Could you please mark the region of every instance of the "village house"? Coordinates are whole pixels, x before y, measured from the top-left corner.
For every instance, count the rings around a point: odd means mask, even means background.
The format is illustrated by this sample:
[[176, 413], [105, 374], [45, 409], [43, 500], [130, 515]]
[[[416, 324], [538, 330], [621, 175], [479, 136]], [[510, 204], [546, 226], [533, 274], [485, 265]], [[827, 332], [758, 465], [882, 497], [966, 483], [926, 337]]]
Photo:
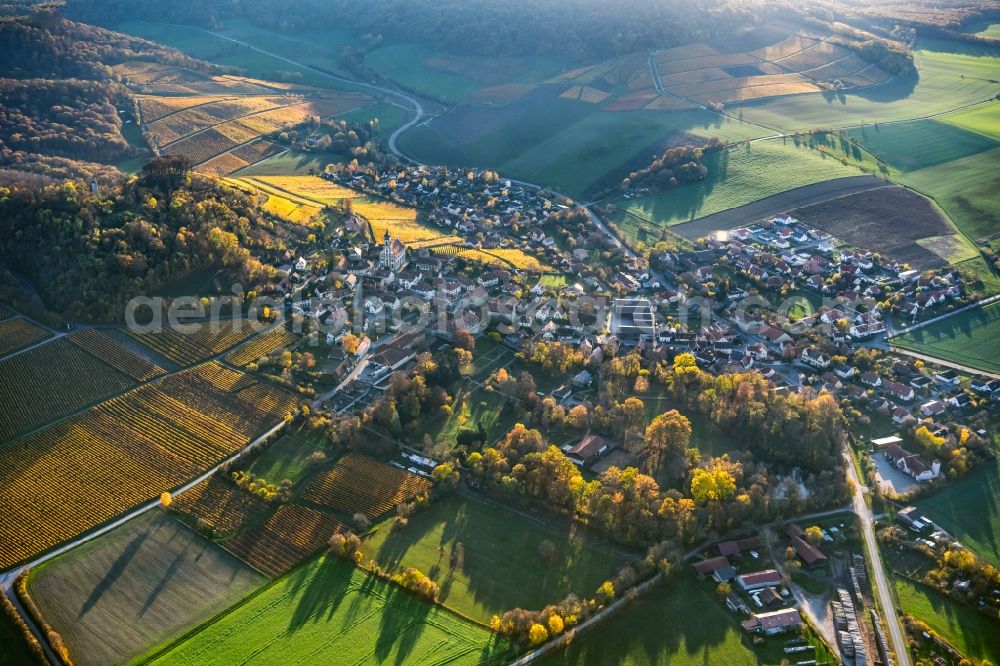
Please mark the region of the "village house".
[[759, 632], [768, 635], [774, 635], [797, 629], [803, 624], [798, 610], [794, 608], [789, 608], [766, 613], [754, 614], [753, 617], [740, 624], [746, 632]]
[[879, 447], [887, 461], [891, 462], [894, 466], [919, 482], [927, 481], [939, 477], [941, 462], [935, 459], [929, 467], [926, 462], [920, 455], [908, 452], [896, 443], [893, 443]]
[[588, 434], [575, 445], [566, 450], [567, 457], [575, 464], [579, 466], [588, 466], [593, 464], [610, 451], [616, 448], [616, 444], [600, 435], [594, 434]]
[[737, 583], [742, 590], [746, 591], [750, 591], [774, 585], [779, 585], [781, 582], [781, 576], [779, 572], [773, 569], [769, 569], [740, 575], [736, 579]]

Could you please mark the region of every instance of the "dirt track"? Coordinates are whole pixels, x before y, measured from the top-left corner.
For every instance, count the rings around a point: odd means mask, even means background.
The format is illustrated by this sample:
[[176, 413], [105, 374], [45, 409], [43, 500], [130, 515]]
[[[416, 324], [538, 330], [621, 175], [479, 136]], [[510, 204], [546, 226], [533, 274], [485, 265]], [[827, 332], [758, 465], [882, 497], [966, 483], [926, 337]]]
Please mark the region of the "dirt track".
[[818, 183], [797, 188], [739, 207], [717, 213], [689, 222], [673, 226], [670, 230], [690, 239], [694, 239], [706, 236], [715, 231], [735, 228], [763, 218], [831, 199], [889, 185], [886, 181], [872, 176], [852, 176]]

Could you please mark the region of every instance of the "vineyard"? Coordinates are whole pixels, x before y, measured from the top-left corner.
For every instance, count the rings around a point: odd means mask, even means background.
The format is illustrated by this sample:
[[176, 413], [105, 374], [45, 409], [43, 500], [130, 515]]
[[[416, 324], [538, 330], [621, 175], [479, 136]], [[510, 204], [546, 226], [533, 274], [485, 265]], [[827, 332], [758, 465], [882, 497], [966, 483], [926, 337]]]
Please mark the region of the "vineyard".
[[68, 336], [69, 340], [105, 363], [141, 382], [147, 381], [166, 373], [164, 369], [131, 352], [109, 336], [95, 329], [84, 329]]
[[53, 420], [74, 412], [135, 386], [137, 380], [92, 355], [66, 337], [0, 361], [0, 402], [4, 407], [0, 412], [0, 442], [6, 441], [30, 431]]
[[233, 320], [220, 323], [217, 327], [203, 324], [199, 325], [196, 331], [191, 333], [182, 333], [167, 327], [158, 332], [142, 333], [126, 331], [128, 335], [165, 358], [182, 366], [189, 366], [216, 356], [242, 342], [254, 334], [254, 324], [245, 320]]
[[219, 176], [227, 176], [243, 168], [281, 152], [283, 148], [264, 139], [258, 139], [244, 144], [212, 159], [201, 165], [200, 170], [204, 172]]
[[321, 549], [335, 532], [342, 530], [344, 526], [340, 521], [322, 512], [296, 504], [282, 506], [273, 516], [262, 523], [249, 529], [238, 536], [221, 544], [225, 549], [259, 571], [271, 577], [280, 576]]
[[[0, 543], [5, 544], [0, 556], [1, 570], [51, 548], [179, 485], [251, 442], [296, 408], [295, 397], [242, 373], [212, 363], [173, 375], [140, 387], [67, 420], [0, 447]], [[68, 341], [68, 348], [79, 349]]]
[[0, 320], [0, 357], [7, 354], [43, 340], [51, 335], [49, 331], [22, 318]]
[[430, 481], [406, 471], [358, 454], [350, 453], [341, 458], [331, 469], [310, 479], [302, 493], [302, 498], [341, 512], [346, 515], [363, 514], [370, 519], [380, 516], [399, 504], [413, 499], [431, 488]]
[[257, 183], [262, 184], [289, 194], [304, 198], [325, 205], [338, 205], [346, 199], [355, 199], [361, 197], [361, 193], [349, 188], [340, 186], [318, 176], [304, 175], [294, 176], [259, 176], [251, 179]]
[[223, 479], [213, 476], [175, 497], [171, 505], [171, 509], [205, 523], [218, 534], [226, 534], [234, 532], [242, 526], [263, 516], [270, 506], [267, 502]]
[[14, 310], [0, 303], [0, 321], [13, 317], [16, 313]]
[[255, 362], [294, 341], [295, 336], [284, 328], [278, 328], [256, 338], [225, 356], [225, 360], [237, 366], [243, 366]]

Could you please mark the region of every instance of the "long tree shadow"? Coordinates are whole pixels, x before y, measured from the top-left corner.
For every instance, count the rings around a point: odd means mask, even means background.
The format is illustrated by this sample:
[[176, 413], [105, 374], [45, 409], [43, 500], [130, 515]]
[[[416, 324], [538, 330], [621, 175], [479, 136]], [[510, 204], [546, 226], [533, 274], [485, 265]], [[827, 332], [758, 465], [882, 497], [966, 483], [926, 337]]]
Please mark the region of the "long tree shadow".
[[398, 666], [405, 663], [426, 627], [425, 620], [432, 610], [432, 605], [393, 585], [385, 584], [386, 600], [381, 613], [379, 633], [375, 646], [375, 656], [378, 662], [385, 662], [394, 649], [396, 652], [394, 663]]
[[[325, 610], [330, 609], [327, 618], [331, 617], [345, 598], [351, 583], [353, 567], [328, 557], [319, 563], [317, 570], [307, 566], [299, 570], [300, 579], [290, 581], [291, 585], [299, 584], [303, 589], [299, 593], [298, 603], [289, 621], [288, 630], [293, 633], [309, 622], [316, 622], [321, 620]], [[306, 578], [314, 570], [310, 578]]]
[[149, 536], [150, 528], [147, 528], [135, 536], [115, 560], [104, 577], [87, 598], [79, 611], [78, 618], [82, 618], [85, 614], [89, 612], [100, 599], [115, 583], [123, 574], [131, 561]]
[[188, 563], [188, 559], [186, 555], [190, 545], [186, 545], [182, 551], [178, 553], [164, 573], [160, 580], [150, 592], [140, 609], [138, 616], [142, 617], [145, 613], [156, 601], [161, 593], [168, 585], [182, 564]]

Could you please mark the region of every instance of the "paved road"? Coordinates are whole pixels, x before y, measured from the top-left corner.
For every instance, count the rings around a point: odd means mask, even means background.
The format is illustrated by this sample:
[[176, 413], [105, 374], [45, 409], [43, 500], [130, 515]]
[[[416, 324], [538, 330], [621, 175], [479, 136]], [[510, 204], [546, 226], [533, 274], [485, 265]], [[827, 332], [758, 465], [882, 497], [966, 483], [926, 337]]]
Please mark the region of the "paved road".
[[896, 610], [891, 589], [891, 582], [888, 578], [877, 544], [873, 525], [874, 519], [871, 510], [865, 500], [866, 488], [859, 479], [849, 451], [845, 448], [843, 454], [849, 477], [854, 483], [855, 490], [852, 500], [853, 508], [861, 524], [866, 553], [874, 575], [872, 582], [873, 589], [881, 607], [883, 619], [889, 635], [889, 641], [896, 656], [897, 666], [911, 666], [910, 656], [907, 650], [907, 645]]

